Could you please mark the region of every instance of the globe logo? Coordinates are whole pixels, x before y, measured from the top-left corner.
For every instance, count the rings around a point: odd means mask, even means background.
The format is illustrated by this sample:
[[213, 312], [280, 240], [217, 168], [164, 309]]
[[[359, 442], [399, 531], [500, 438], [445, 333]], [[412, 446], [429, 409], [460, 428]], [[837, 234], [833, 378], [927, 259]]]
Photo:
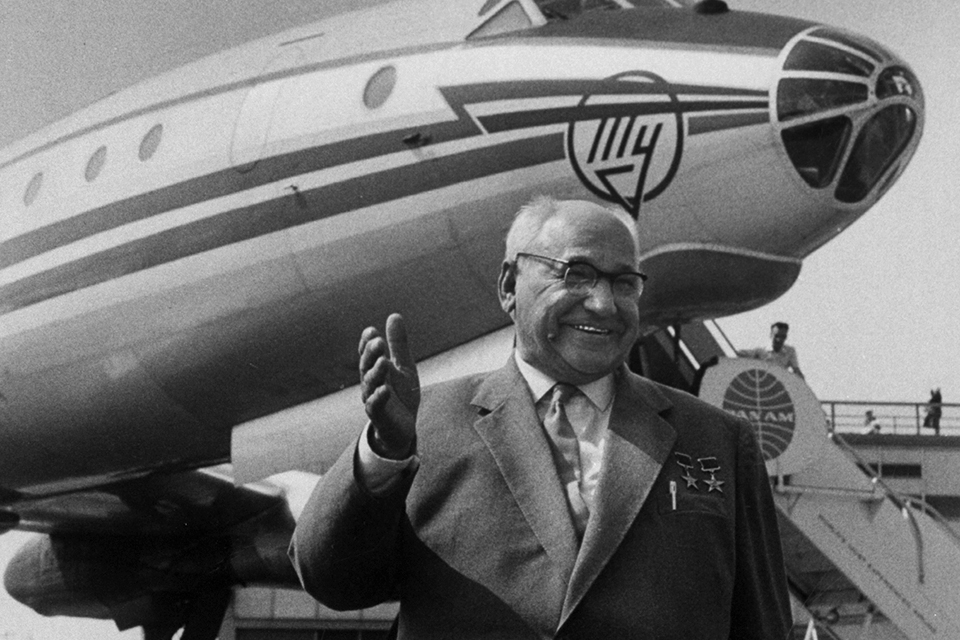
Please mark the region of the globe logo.
[[777, 377], [769, 372], [759, 369], [751, 369], [741, 373], [732, 380], [725, 393], [722, 404], [723, 409], [754, 424], [765, 462], [775, 459], [787, 449], [794, 435], [796, 424], [796, 416], [793, 402], [785, 387]]

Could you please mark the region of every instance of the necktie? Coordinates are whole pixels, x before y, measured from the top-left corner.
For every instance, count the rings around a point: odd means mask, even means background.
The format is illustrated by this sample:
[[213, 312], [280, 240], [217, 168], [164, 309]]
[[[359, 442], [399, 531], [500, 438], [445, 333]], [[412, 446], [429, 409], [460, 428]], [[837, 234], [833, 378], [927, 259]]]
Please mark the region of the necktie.
[[544, 427], [551, 440], [551, 448], [555, 464], [566, 493], [572, 519], [579, 538], [583, 535], [589, 516], [589, 511], [580, 491], [580, 480], [581, 474], [579, 450], [579, 442], [566, 414], [565, 404], [578, 390], [575, 386], [563, 383], [559, 383], [553, 387], [551, 401], [544, 419]]

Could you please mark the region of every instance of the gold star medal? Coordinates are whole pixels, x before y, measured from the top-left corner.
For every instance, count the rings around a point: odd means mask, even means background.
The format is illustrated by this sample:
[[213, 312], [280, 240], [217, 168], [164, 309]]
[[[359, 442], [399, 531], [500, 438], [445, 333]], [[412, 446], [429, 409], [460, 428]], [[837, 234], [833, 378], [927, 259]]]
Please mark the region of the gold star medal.
[[708, 485], [708, 492], [716, 491], [723, 493], [722, 485], [726, 482], [716, 479], [716, 472], [720, 470], [720, 466], [717, 461], [717, 457], [708, 457], [698, 458], [702, 471], [710, 474], [710, 478], [704, 482]]
[[684, 473], [681, 477], [686, 483], [686, 487], [689, 489], [700, 490], [697, 484], [698, 480], [692, 476], [691, 472], [694, 468], [693, 460], [690, 455], [684, 453], [676, 452], [675, 453], [677, 464], [684, 469]]

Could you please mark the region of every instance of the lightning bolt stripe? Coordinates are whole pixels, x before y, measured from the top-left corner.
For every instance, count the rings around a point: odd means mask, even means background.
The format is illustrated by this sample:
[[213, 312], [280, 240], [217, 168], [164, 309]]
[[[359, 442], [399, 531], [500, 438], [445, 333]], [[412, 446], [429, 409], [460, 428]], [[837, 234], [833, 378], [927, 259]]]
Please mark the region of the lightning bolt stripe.
[[[4, 268], [93, 235], [170, 211], [312, 172], [410, 150], [404, 138], [416, 134], [428, 134], [432, 145], [493, 133], [540, 127], [582, 120], [630, 115], [708, 111], [767, 109], [767, 94], [762, 91], [667, 83], [585, 79], [549, 81], [542, 80], [458, 85], [439, 88], [457, 119], [422, 127], [401, 128], [297, 151], [260, 160], [252, 171], [244, 173], [228, 168], [89, 210], [0, 243], [0, 268]], [[541, 108], [479, 117], [481, 127], [468, 111], [469, 104], [548, 97], [596, 95], [612, 96], [625, 95], [660, 97], [666, 92], [697, 95], [698, 99], [676, 105], [669, 102], [617, 103], [557, 108]], [[726, 99], [708, 100], [703, 96], [715, 96]]]

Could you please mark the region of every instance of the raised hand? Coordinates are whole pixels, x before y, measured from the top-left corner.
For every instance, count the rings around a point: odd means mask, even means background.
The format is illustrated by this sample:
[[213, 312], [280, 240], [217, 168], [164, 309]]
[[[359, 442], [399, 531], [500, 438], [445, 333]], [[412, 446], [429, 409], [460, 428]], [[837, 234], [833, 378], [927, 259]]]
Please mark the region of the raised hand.
[[415, 435], [415, 423], [420, 400], [420, 387], [416, 364], [411, 354], [406, 331], [402, 317], [398, 314], [391, 314], [386, 321], [386, 341], [375, 327], [368, 327], [362, 333], [358, 348], [359, 358], [361, 396], [374, 431], [372, 444], [376, 453], [385, 457], [398, 459], [408, 456], [412, 451]]

